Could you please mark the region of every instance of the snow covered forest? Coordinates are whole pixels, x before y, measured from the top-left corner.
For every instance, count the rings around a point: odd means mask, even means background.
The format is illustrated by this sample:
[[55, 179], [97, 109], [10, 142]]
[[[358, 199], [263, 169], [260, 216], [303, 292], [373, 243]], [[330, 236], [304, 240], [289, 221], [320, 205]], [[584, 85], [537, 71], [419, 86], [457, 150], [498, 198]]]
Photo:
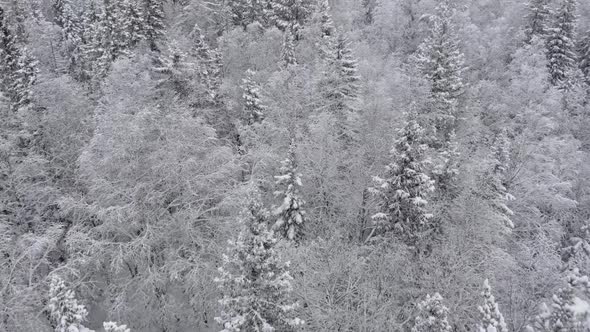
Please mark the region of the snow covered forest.
[[27, 332], [324, 331], [477, 332], [590, 332], [590, 0], [0, 0], [0, 332]]

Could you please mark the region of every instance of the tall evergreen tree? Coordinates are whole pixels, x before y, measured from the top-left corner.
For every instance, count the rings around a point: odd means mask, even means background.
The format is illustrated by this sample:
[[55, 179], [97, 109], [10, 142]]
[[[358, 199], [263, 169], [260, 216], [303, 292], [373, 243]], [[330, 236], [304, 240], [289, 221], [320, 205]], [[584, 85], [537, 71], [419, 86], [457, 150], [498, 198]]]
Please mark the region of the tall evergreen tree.
[[297, 60], [295, 56], [295, 39], [293, 31], [291, 29], [287, 29], [283, 34], [283, 41], [281, 53], [282, 66], [286, 68], [297, 65]]
[[448, 308], [443, 303], [443, 298], [439, 293], [435, 293], [433, 296], [427, 295], [425, 300], [419, 303], [418, 306], [419, 313], [415, 320], [415, 323], [411, 331], [414, 332], [451, 332], [452, 328], [448, 321], [447, 314], [448, 316]]
[[580, 43], [579, 52], [580, 68], [584, 76], [586, 83], [590, 85], [590, 30], [588, 30], [583, 38]]
[[499, 309], [494, 297], [491, 292], [491, 287], [487, 278], [484, 282], [483, 290], [481, 294], [484, 301], [484, 305], [477, 307], [481, 315], [481, 323], [478, 327], [480, 332], [509, 332], [503, 316]]
[[143, 0], [144, 2], [144, 34], [149, 44], [152, 51], [159, 51], [158, 42], [163, 38], [165, 34], [164, 13], [164, 4], [162, 0]]
[[294, 311], [297, 307], [296, 303], [290, 300], [292, 278], [288, 269], [288, 263], [283, 263], [275, 247], [277, 240], [272, 232], [267, 229], [268, 213], [261, 205], [258, 198], [254, 198], [243, 213], [242, 222], [245, 229], [240, 234], [236, 240], [230, 242], [228, 254], [223, 256], [223, 265], [219, 268], [220, 276], [215, 279], [223, 296], [219, 303], [224, 307], [221, 316], [215, 320], [222, 324], [225, 332], [250, 331], [292, 331], [304, 322], [298, 318], [294, 317]]
[[392, 163], [387, 166], [387, 171], [384, 178], [375, 177], [376, 186], [370, 189], [378, 198], [379, 212], [372, 216], [376, 229], [382, 232], [392, 231], [408, 245], [413, 247], [417, 245], [420, 239], [426, 231], [431, 230], [434, 226], [431, 222], [432, 215], [426, 212], [428, 202], [426, 198], [434, 189], [434, 183], [426, 173], [428, 161], [424, 155], [426, 148], [423, 136], [423, 130], [414, 119], [410, 119], [406, 125], [399, 132], [399, 137], [391, 151]]
[[453, 23], [454, 12], [448, 0], [443, 0], [437, 5], [435, 14], [430, 16], [430, 28], [428, 36], [419, 47], [418, 53], [416, 57], [417, 64], [431, 84], [431, 90], [432, 104], [426, 115], [428, 126], [433, 126], [439, 134], [441, 142], [448, 142], [449, 136], [456, 128], [458, 99], [464, 89], [463, 80], [461, 76], [464, 66], [464, 57], [459, 48], [458, 38], [455, 31], [456, 29]]
[[242, 84], [243, 93], [242, 97], [244, 102], [244, 117], [249, 125], [262, 122], [265, 116], [266, 107], [261, 100], [260, 87], [254, 79], [255, 71], [248, 69], [246, 72], [246, 76], [243, 80], [243, 86]]
[[295, 40], [299, 40], [301, 30], [313, 12], [314, 1], [310, 0], [270, 0], [270, 18], [281, 31], [292, 30]]
[[191, 37], [193, 44], [191, 51], [191, 55], [196, 59], [199, 78], [201, 83], [205, 89], [205, 95], [201, 97], [198, 103], [203, 104], [213, 104], [217, 103], [217, 98], [219, 93], [219, 89], [221, 85], [221, 78], [222, 62], [221, 53], [210, 47], [198, 25], [195, 25], [191, 33]]
[[30, 105], [32, 101], [32, 87], [36, 81], [37, 73], [36, 62], [30, 54], [27, 49], [18, 45], [16, 35], [8, 28], [3, 9], [0, 9], [0, 87], [10, 101], [11, 109], [16, 110]]
[[526, 18], [525, 37], [527, 43], [531, 43], [532, 39], [535, 37], [542, 39], [546, 38], [548, 33], [548, 25], [550, 24], [551, 16], [551, 10], [549, 6], [549, 0], [529, 0], [528, 7], [528, 13]]
[[273, 226], [273, 231], [278, 231], [281, 236], [291, 241], [300, 239], [302, 236], [302, 230], [303, 226], [306, 221], [306, 214], [303, 209], [304, 201], [300, 196], [299, 189], [302, 185], [301, 178], [301, 174], [297, 172], [297, 168], [294, 142], [291, 142], [289, 150], [289, 156], [283, 161], [280, 170], [281, 174], [275, 177], [277, 186], [284, 188], [275, 192], [275, 196], [279, 197], [282, 201], [281, 205], [274, 208], [272, 213], [277, 219]]
[[547, 38], [547, 51], [548, 65], [551, 83], [556, 86], [563, 89], [571, 86], [574, 82], [574, 75], [577, 64], [577, 59], [574, 41], [575, 39], [577, 0], [563, 0], [561, 7], [557, 12], [554, 22], [554, 26], [549, 30], [549, 34]]
[[331, 14], [330, 13], [330, 6], [328, 0], [320, 0], [318, 6], [318, 10], [319, 22], [321, 26], [322, 38], [330, 38], [335, 37], [335, 29]]
[[56, 332], [78, 332], [89, 331], [81, 324], [86, 318], [88, 313], [84, 306], [78, 303], [73, 290], [67, 288], [64, 281], [58, 277], [54, 277], [51, 282], [49, 293], [49, 302], [48, 307], [50, 312], [50, 316], [54, 323], [55, 329]]
[[126, 43], [126, 47], [132, 47], [136, 46], [139, 42], [145, 39], [144, 30], [144, 22], [143, 11], [139, 4], [136, 0], [123, 0], [121, 4], [122, 8], [122, 17], [124, 20], [122, 24], [122, 28], [127, 38]]
[[240, 26], [246, 29], [248, 25], [257, 22], [266, 27], [268, 21], [267, 17], [270, 7], [269, 0], [235, 0], [228, 2], [229, 10], [232, 22], [236, 26]]
[[320, 110], [333, 114], [335, 117], [336, 136], [348, 145], [352, 144], [358, 140], [358, 122], [360, 99], [360, 77], [357, 70], [357, 61], [353, 56], [350, 48], [349, 43], [344, 35], [339, 35], [333, 44], [333, 48], [326, 58], [323, 76], [319, 83], [320, 90], [322, 98]]

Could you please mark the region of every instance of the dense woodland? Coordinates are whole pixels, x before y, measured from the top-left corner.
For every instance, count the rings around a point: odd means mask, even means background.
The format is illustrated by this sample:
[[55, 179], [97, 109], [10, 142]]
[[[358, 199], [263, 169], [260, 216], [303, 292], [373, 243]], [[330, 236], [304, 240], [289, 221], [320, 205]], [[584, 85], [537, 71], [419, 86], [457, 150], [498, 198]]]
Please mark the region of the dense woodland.
[[0, 0], [0, 331], [110, 331], [244, 331], [579, 332], [590, 332], [590, 133], [590, 2], [586, 0]]

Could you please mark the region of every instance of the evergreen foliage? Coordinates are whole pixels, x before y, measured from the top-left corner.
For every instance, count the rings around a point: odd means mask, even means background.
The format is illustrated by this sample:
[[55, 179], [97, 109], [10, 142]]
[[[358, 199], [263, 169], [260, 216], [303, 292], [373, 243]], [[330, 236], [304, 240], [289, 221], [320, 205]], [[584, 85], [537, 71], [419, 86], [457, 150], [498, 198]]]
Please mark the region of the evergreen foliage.
[[577, 59], [575, 46], [576, 14], [576, 9], [577, 5], [576, 0], [564, 0], [555, 17], [554, 24], [549, 30], [549, 34], [547, 38], [547, 54], [550, 79], [552, 84], [562, 89], [568, 89], [574, 82], [575, 69], [577, 68]]
[[528, 13], [526, 17], [525, 37], [527, 43], [531, 43], [532, 39], [536, 37], [540, 39], [546, 38], [548, 34], [548, 27], [550, 24], [552, 16], [551, 10], [548, 0], [529, 0], [528, 7]]
[[481, 325], [478, 326], [480, 332], [509, 332], [503, 316], [499, 309], [494, 297], [491, 292], [491, 287], [490, 287], [488, 279], [486, 279], [483, 286], [483, 290], [481, 294], [484, 300], [484, 304], [478, 307], [479, 311], [481, 315]]
[[425, 300], [419, 303], [418, 306], [419, 313], [415, 320], [415, 323], [411, 331], [414, 332], [449, 332], [453, 330], [447, 319], [448, 309], [443, 303], [443, 298], [439, 293], [435, 293], [433, 296], [427, 295]]
[[265, 116], [266, 106], [262, 103], [261, 99], [260, 88], [254, 79], [255, 72], [250, 69], [246, 71], [246, 77], [242, 80], [243, 86], [242, 84], [243, 93], [242, 97], [244, 101], [244, 117], [249, 125], [262, 122]]

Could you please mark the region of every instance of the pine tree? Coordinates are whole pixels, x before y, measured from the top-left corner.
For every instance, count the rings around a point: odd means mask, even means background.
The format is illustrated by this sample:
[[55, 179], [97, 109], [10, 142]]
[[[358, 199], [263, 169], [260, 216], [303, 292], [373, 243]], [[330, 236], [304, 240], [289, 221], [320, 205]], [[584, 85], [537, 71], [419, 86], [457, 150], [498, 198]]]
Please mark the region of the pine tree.
[[221, 316], [215, 320], [222, 324], [225, 332], [250, 331], [292, 331], [304, 322], [294, 316], [294, 311], [297, 307], [297, 303], [292, 302], [290, 298], [292, 278], [288, 270], [288, 263], [283, 263], [275, 247], [277, 240], [272, 232], [267, 229], [268, 212], [261, 206], [259, 199], [255, 198], [249, 204], [242, 217], [245, 228], [240, 234], [236, 240], [230, 242], [228, 254], [223, 256], [223, 265], [219, 268], [220, 276], [216, 281], [223, 296], [219, 303], [224, 307]]
[[246, 76], [243, 80], [243, 86], [242, 84], [243, 93], [242, 97], [244, 101], [244, 117], [246, 118], [246, 122], [250, 125], [262, 122], [265, 116], [266, 106], [261, 102], [260, 86], [255, 82], [254, 78], [255, 72], [249, 69], [246, 72]]
[[434, 190], [434, 183], [425, 172], [429, 161], [423, 156], [427, 147], [423, 142], [423, 130], [413, 118], [399, 132], [399, 137], [391, 151], [392, 163], [387, 166], [387, 172], [385, 178], [375, 177], [376, 186], [370, 191], [378, 197], [379, 212], [371, 217], [377, 228], [383, 232], [393, 231], [397, 235], [408, 245], [413, 247], [417, 245], [424, 233], [435, 226], [431, 222], [432, 215], [426, 212], [428, 202], [425, 198]]
[[548, 25], [551, 18], [551, 10], [548, 3], [548, 0], [529, 0], [528, 7], [528, 14], [526, 18], [526, 26], [525, 30], [526, 42], [530, 44], [533, 38], [537, 38], [542, 39], [546, 38], [548, 33]]
[[418, 304], [419, 313], [415, 320], [415, 324], [411, 331], [414, 332], [451, 332], [452, 328], [448, 321], [447, 314], [448, 316], [448, 308], [443, 303], [443, 298], [439, 293], [435, 293], [433, 296], [427, 295], [425, 300]]
[[339, 35], [334, 44], [331, 52], [326, 59], [325, 67], [322, 80], [320, 81], [320, 85], [322, 100], [321, 110], [335, 115], [336, 136], [345, 143], [345, 147], [354, 144], [358, 139], [358, 130], [357, 126], [360, 101], [360, 78], [357, 71], [357, 62], [354, 58], [348, 42], [344, 35]]
[[438, 159], [435, 164], [436, 165], [433, 171], [433, 179], [435, 180], [437, 191], [447, 198], [456, 196], [456, 181], [459, 174], [459, 162], [460, 156], [458, 144], [456, 139], [456, 135], [453, 130], [450, 135], [448, 144], [438, 151]]
[[4, 11], [0, 7], [0, 88], [4, 91], [5, 95], [10, 101], [11, 109], [15, 111], [30, 105], [32, 101], [32, 87], [36, 81], [37, 73], [36, 62], [26, 48], [19, 47], [16, 37], [8, 27], [4, 15]]
[[169, 46], [167, 51], [160, 54], [155, 61], [156, 63], [153, 69], [157, 77], [157, 86], [162, 92], [171, 91], [182, 100], [190, 96], [191, 90], [191, 66], [187, 61], [187, 54], [180, 50], [173, 41]]
[[547, 38], [547, 51], [548, 65], [551, 83], [556, 86], [562, 89], [568, 89], [574, 82], [574, 74], [577, 63], [574, 40], [575, 40], [576, 14], [575, 14], [577, 5], [576, 0], [563, 0], [562, 5], [556, 14], [554, 26], [549, 30], [549, 34]]
[[104, 322], [103, 325], [105, 332], [130, 332], [131, 330], [125, 325], [119, 325], [115, 322]]
[[427, 112], [428, 126], [433, 126], [440, 136], [440, 141], [447, 142], [452, 131], [456, 129], [456, 123], [458, 100], [463, 91], [464, 87], [461, 75], [464, 69], [464, 57], [459, 48], [458, 39], [453, 22], [454, 10], [450, 8], [449, 0], [445, 0], [440, 2], [436, 9], [436, 14], [430, 17], [430, 28], [429, 35], [420, 46], [416, 58], [417, 64], [425, 76], [430, 81], [432, 102], [431, 109]]
[[162, 0], [144, 0], [144, 33], [145, 37], [149, 44], [152, 51], [159, 51], [158, 42], [160, 40], [164, 37], [165, 33], [164, 16], [164, 9]]
[[88, 313], [84, 306], [78, 303], [73, 290], [67, 288], [64, 281], [58, 277], [54, 277], [51, 282], [49, 293], [49, 301], [48, 308], [50, 312], [50, 316], [54, 323], [56, 332], [81, 332], [87, 329], [81, 324], [86, 318]]
[[483, 306], [479, 306], [478, 309], [481, 315], [481, 319], [482, 321], [478, 328], [480, 332], [509, 332], [503, 316], [499, 309], [494, 297], [491, 292], [491, 287], [487, 278], [484, 282], [483, 292], [480, 294], [483, 296], [484, 302]]
[[144, 21], [143, 12], [141, 8], [136, 0], [123, 0], [121, 4], [122, 8], [122, 17], [126, 19], [122, 22], [122, 28], [125, 32], [127, 37], [126, 45], [129, 49], [135, 46], [140, 42], [145, 39], [144, 30]]
[[54, 5], [57, 24], [61, 27], [62, 33], [61, 40], [63, 51], [68, 59], [68, 73], [75, 73], [80, 64], [82, 37], [82, 28], [79, 19], [75, 13], [69, 0], [58, 0]]
[[322, 37], [325, 38], [331, 38], [335, 37], [335, 29], [334, 25], [330, 11], [329, 0], [320, 0], [318, 6], [319, 22], [321, 27]]
[[300, 196], [299, 189], [302, 185], [301, 180], [301, 174], [297, 172], [295, 149], [295, 145], [292, 141], [289, 150], [289, 156], [283, 161], [280, 169], [281, 175], [275, 176], [276, 182], [276, 186], [285, 188], [275, 192], [275, 196], [282, 199], [282, 204], [273, 209], [273, 214], [277, 219], [273, 226], [273, 230], [278, 232], [285, 238], [292, 241], [302, 237], [302, 230], [303, 226], [306, 221], [306, 214], [303, 209], [304, 201]]

